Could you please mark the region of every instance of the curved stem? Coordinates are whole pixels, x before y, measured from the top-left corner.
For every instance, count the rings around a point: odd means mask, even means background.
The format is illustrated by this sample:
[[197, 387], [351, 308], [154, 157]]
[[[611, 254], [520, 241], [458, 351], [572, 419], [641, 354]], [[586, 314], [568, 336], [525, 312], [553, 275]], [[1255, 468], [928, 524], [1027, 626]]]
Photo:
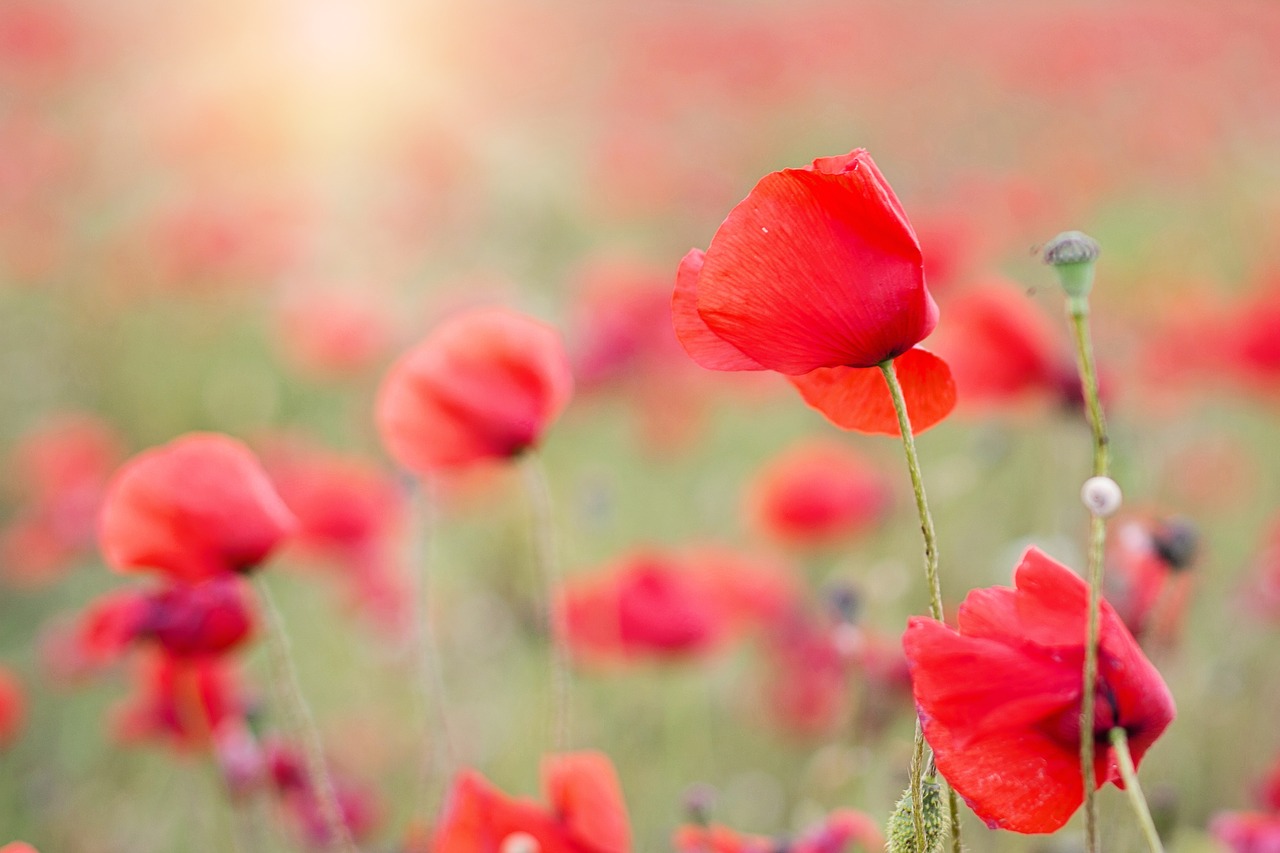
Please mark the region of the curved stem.
[[280, 612], [268, 583], [259, 575], [257, 585], [267, 618], [267, 638], [268, 654], [273, 672], [273, 681], [280, 692], [281, 703], [289, 717], [293, 734], [301, 739], [307, 766], [307, 774], [316, 793], [330, 843], [335, 843], [348, 853], [359, 853], [343, 818], [333, 782], [325, 763], [322, 744], [314, 717], [302, 693], [291, 651], [291, 644]]
[[[1093, 732], [1096, 684], [1098, 668], [1099, 602], [1103, 577], [1103, 560], [1105, 547], [1106, 523], [1104, 518], [1095, 515], [1091, 518], [1088, 557], [1089, 590], [1085, 655], [1082, 677], [1082, 698], [1080, 722], [1080, 765], [1085, 798], [1086, 838], [1086, 853], [1096, 853], [1100, 850], [1095, 797], [1095, 740], [1086, 734]], [[1087, 301], [1076, 300], [1071, 303], [1071, 317], [1083, 394], [1093, 435], [1093, 476], [1107, 476], [1109, 469], [1109, 442], [1104, 415], [1101, 405], [1090, 331]]]
[[1110, 739], [1131, 805], [1139, 822], [1144, 838], [1151, 853], [1164, 853], [1164, 849], [1139, 782], [1134, 764], [1128, 747], [1127, 734], [1123, 728], [1117, 727], [1111, 730]]
[[569, 719], [570, 667], [560, 611], [556, 601], [560, 583], [559, 560], [556, 544], [550, 494], [544, 470], [538, 458], [531, 450], [521, 463], [530, 507], [534, 555], [544, 592], [548, 635], [551, 657], [552, 702], [551, 713], [551, 739], [554, 751], [561, 752], [567, 748], [569, 741], [570, 723]]
[[[938, 568], [938, 554], [935, 528], [927, 500], [913, 434], [903, 394], [892, 359], [879, 364], [888, 387], [896, 414], [910, 476], [924, 544], [924, 568], [930, 596], [930, 615], [941, 623], [945, 618]], [[924, 851], [925, 845], [922, 784], [924, 773], [925, 744], [922, 726], [917, 722], [916, 733], [911, 770], [911, 791], [918, 850]], [[949, 810], [953, 819], [951, 826], [953, 852], [958, 853], [962, 850], [961, 832], [958, 820], [959, 809], [956, 794], [948, 785]]]

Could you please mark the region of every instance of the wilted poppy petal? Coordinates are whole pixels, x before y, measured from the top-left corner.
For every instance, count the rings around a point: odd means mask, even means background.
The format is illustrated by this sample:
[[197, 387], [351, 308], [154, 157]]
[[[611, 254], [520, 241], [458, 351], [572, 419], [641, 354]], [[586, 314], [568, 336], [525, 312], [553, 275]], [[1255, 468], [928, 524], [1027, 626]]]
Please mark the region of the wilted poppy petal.
[[[834, 367], [815, 370], [802, 376], [788, 377], [808, 404], [819, 411], [837, 426], [845, 429], [878, 434], [899, 435], [898, 421], [887, 384], [879, 367], [863, 368]], [[955, 387], [946, 361], [917, 346], [893, 361], [913, 431], [918, 434], [938, 423], [952, 411], [956, 402]]]
[[697, 248], [691, 250], [682, 258], [677, 272], [676, 283], [671, 305], [673, 323], [676, 335], [687, 354], [698, 364], [706, 369], [733, 371], [766, 369], [764, 367], [713, 332], [699, 314], [697, 308], [697, 282], [703, 266], [705, 254]]

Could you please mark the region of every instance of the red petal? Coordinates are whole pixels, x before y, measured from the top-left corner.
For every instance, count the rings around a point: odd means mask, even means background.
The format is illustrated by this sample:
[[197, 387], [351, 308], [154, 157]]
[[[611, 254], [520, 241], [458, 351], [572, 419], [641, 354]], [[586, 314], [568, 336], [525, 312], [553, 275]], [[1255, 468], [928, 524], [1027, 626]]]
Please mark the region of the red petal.
[[768, 174], [730, 214], [712, 239], [697, 286], [697, 311], [714, 333], [768, 369], [799, 376], [821, 367], [871, 367], [905, 352], [929, 334], [937, 322], [937, 308], [925, 286], [920, 246], [895, 196], [864, 150], [843, 157], [818, 160], [809, 168]]
[[515, 833], [526, 833], [537, 840], [541, 853], [575, 853], [579, 850], [565, 836], [557, 821], [540, 806], [528, 800], [508, 797], [474, 770], [463, 770], [458, 776], [444, 805], [432, 844], [432, 853], [500, 853], [504, 839]]
[[697, 306], [697, 282], [703, 266], [704, 253], [696, 248], [691, 250], [682, 258], [677, 272], [676, 283], [671, 305], [673, 323], [676, 335], [687, 354], [702, 367], [715, 370], [764, 370], [760, 364], [714, 333], [698, 313]]
[[[876, 434], [899, 435], [898, 421], [887, 385], [879, 368], [836, 368], [823, 368], [789, 379], [809, 405], [821, 412], [834, 424], [844, 429]], [[956, 399], [954, 384], [946, 362], [924, 349], [915, 346], [893, 361], [902, 390], [913, 432], [919, 434], [944, 419], [954, 407]]]
[[543, 763], [543, 776], [553, 813], [559, 818], [569, 836], [580, 843], [582, 849], [598, 853], [626, 853], [630, 848], [630, 830], [620, 784], [611, 762], [602, 752], [581, 752], [546, 757]]

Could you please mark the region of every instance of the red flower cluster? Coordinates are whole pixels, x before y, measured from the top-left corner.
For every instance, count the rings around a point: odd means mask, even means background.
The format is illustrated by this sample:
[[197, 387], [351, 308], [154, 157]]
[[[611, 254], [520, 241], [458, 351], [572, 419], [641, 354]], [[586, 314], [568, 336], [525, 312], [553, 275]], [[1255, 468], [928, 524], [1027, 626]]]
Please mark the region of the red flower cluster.
[[[1000, 587], [971, 591], [959, 611], [957, 631], [929, 618], [912, 617], [904, 637], [920, 717], [939, 772], [989, 826], [1025, 833], [1051, 832], [1063, 826], [1085, 799], [1079, 760], [1081, 687], [1088, 586], [1071, 571], [1034, 548], [1027, 551], [1016, 571], [1014, 589]], [[1091, 736], [1098, 740], [1094, 786], [1121, 781], [1107, 734], [1116, 726], [1125, 729], [1135, 765], [1172, 720], [1176, 711], [1167, 687], [1110, 605], [1102, 601], [1096, 708]]]
[[705, 253], [694, 248], [680, 262], [672, 305], [676, 333], [689, 355], [702, 366], [718, 370], [773, 370], [787, 375], [806, 401], [842, 428], [897, 435], [898, 426], [888, 389], [877, 366], [895, 360], [913, 429], [920, 432], [944, 418], [955, 405], [955, 388], [945, 362], [917, 346], [936, 326], [939, 310], [926, 288], [920, 246], [898, 199], [868, 154], [860, 149], [843, 156], [820, 158], [804, 169], [788, 169], [765, 176], [723, 222]]
[[484, 309], [458, 315], [441, 324], [427, 338], [399, 359], [384, 379], [376, 402], [376, 419], [384, 446], [394, 459], [409, 470], [422, 474], [517, 456], [539, 443], [547, 427], [559, 416], [571, 397], [573, 382], [569, 361], [557, 332], [543, 323], [504, 309]]
[[[631, 848], [630, 828], [621, 788], [612, 764], [605, 755], [594, 751], [547, 756], [542, 764], [542, 779], [548, 805], [505, 795], [474, 770], [464, 770], [456, 778], [437, 825], [432, 846], [433, 853], [500, 853], [528, 849], [549, 853], [627, 853]], [[516, 846], [520, 840], [528, 841], [524, 847]]]

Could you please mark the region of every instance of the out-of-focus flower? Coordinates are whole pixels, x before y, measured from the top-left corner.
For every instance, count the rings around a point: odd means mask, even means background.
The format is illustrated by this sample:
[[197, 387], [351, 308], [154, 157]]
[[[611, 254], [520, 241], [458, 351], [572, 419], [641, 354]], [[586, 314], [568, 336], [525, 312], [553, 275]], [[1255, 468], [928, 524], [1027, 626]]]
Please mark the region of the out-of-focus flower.
[[794, 446], [769, 462], [756, 476], [748, 490], [748, 513], [755, 525], [771, 538], [796, 546], [819, 546], [841, 541], [869, 527], [884, 516], [892, 499], [892, 491], [886, 478], [870, 463], [853, 450], [832, 442], [810, 442]]
[[[627, 853], [631, 848], [630, 828], [621, 788], [610, 759], [600, 752], [579, 752], [547, 756], [542, 763], [542, 780], [548, 806], [526, 799], [507, 797], [475, 770], [463, 770], [455, 780], [436, 827], [432, 853], [506, 853], [530, 849], [548, 853]], [[515, 846], [525, 840], [525, 847]]]
[[0, 847], [0, 853], [39, 853], [32, 845], [19, 841], [15, 841]]
[[929, 343], [951, 366], [961, 407], [976, 409], [1010, 405], [1042, 399], [1078, 408], [1082, 400], [1080, 384], [1073, 355], [1054, 324], [1015, 286], [999, 282], [991, 282], [962, 291], [946, 302], [947, 322]]
[[[1085, 799], [1079, 760], [1081, 684], [1088, 593], [1086, 584], [1067, 568], [1033, 548], [1027, 551], [1015, 573], [1015, 588], [998, 587], [971, 591], [959, 611], [958, 632], [932, 619], [913, 617], [904, 636], [920, 717], [940, 773], [989, 826], [1025, 833], [1053, 832], [1065, 823]], [[1109, 604], [1102, 602], [1096, 715], [1091, 735], [1099, 740], [1093, 786], [1120, 780], [1116, 758], [1106, 738], [1114, 727], [1125, 729], [1135, 765], [1172, 720], [1176, 711], [1167, 687]]]
[[194, 433], [138, 455], [121, 467], [109, 486], [100, 519], [99, 536], [102, 552], [109, 565], [122, 572], [155, 570], [178, 581], [195, 582], [227, 572], [248, 572], [258, 566], [295, 528], [296, 522], [250, 449], [226, 435]]
[[179, 658], [158, 649], [142, 657], [135, 672], [135, 694], [116, 709], [115, 732], [125, 742], [155, 740], [182, 749], [203, 749], [211, 746], [213, 734], [230, 718], [242, 716], [244, 707], [237, 678], [228, 659], [219, 657]]
[[766, 635], [764, 658], [767, 673], [763, 686], [766, 704], [775, 720], [789, 731], [804, 735], [828, 734], [843, 721], [851, 710], [853, 661], [840, 645], [837, 634], [830, 625], [796, 614], [774, 625]]
[[536, 445], [570, 400], [573, 384], [569, 363], [558, 333], [543, 323], [505, 309], [483, 309], [462, 314], [444, 322], [393, 366], [380, 387], [376, 407], [377, 425], [387, 451], [404, 467], [421, 475], [480, 462], [512, 458]]
[[44, 0], [5, 0], [0, 6], [0, 79], [30, 87], [55, 83], [71, 70], [77, 57], [80, 37], [72, 8], [66, 4]]
[[783, 849], [791, 853], [880, 853], [884, 848], [884, 838], [876, 821], [864, 813], [849, 809], [841, 809], [831, 813], [822, 823], [807, 829], [794, 838], [780, 839], [742, 834], [722, 826], [682, 826], [675, 833], [672, 842], [677, 853], [771, 853]]
[[18, 680], [8, 669], [0, 665], [0, 750], [9, 746], [18, 738], [24, 724], [26, 713], [26, 702], [25, 695]]
[[1209, 827], [1210, 835], [1232, 853], [1280, 853], [1280, 814], [1253, 812], [1223, 812], [1214, 816]]
[[[290, 745], [278, 740], [269, 740], [265, 745], [266, 764], [268, 775], [283, 807], [307, 843], [319, 849], [326, 849], [334, 843], [320, 794], [312, 784], [302, 755]], [[372, 790], [359, 786], [332, 768], [328, 768], [340, 817], [353, 840], [360, 841], [368, 837], [376, 828], [381, 818], [382, 810]]]
[[921, 248], [899, 202], [868, 154], [860, 149], [843, 156], [820, 158], [804, 169], [789, 169], [767, 175], [725, 219], [705, 254], [693, 249], [680, 263], [672, 305], [676, 334], [692, 358], [706, 368], [721, 370], [773, 370], [787, 375], [808, 403], [841, 428], [896, 434], [899, 426], [879, 364], [895, 360], [914, 430], [921, 431], [943, 419], [955, 404], [955, 388], [945, 362], [917, 346], [937, 325], [938, 309], [925, 286]]
[[580, 661], [601, 663], [642, 658], [679, 659], [708, 653], [748, 627], [770, 621], [794, 602], [794, 585], [781, 569], [716, 550], [673, 553], [653, 551], [630, 554], [598, 572], [569, 579], [558, 600], [565, 641]]
[[1116, 535], [1109, 539], [1104, 594], [1132, 634], [1143, 640], [1150, 629], [1157, 635], [1154, 639], [1166, 643], [1175, 641], [1190, 600], [1191, 575], [1187, 570], [1194, 564], [1198, 549], [1198, 533], [1190, 522], [1179, 517], [1155, 520], [1130, 520], [1118, 525]]
[[276, 332], [274, 339], [289, 362], [306, 374], [320, 378], [339, 378], [359, 373], [377, 362], [390, 348], [393, 336], [390, 320], [374, 299], [360, 291], [342, 292], [320, 289], [310, 289], [288, 295], [278, 306], [275, 318]]

